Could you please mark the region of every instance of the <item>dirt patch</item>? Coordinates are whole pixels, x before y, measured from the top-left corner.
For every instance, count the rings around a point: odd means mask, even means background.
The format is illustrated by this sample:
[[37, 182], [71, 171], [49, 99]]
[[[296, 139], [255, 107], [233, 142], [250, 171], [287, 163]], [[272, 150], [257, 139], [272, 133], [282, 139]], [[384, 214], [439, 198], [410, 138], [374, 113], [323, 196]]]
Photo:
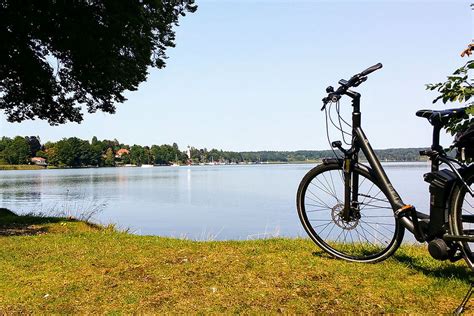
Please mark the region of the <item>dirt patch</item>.
[[20, 225], [16, 226], [0, 226], [0, 236], [24, 236], [39, 235], [44, 234], [48, 231], [47, 230], [46, 228], [38, 225]]

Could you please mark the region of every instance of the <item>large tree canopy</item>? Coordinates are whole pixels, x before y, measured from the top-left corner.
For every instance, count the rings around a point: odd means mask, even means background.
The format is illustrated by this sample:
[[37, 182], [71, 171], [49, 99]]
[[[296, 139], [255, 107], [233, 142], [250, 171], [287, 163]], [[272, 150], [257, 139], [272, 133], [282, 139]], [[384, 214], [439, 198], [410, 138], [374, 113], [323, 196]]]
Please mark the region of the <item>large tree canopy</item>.
[[79, 122], [83, 119], [81, 108], [84, 104], [89, 112], [93, 113], [99, 110], [109, 113], [115, 113], [115, 103], [120, 103], [126, 100], [122, 93], [127, 90], [136, 90], [139, 84], [146, 79], [148, 67], [161, 68], [165, 66], [166, 47], [174, 47], [175, 34], [172, 27], [177, 25], [178, 17], [197, 10], [193, 0], [70, 0], [0, 0], [0, 109], [3, 109], [9, 121], [14, 122], [37, 118], [46, 120], [52, 125], [64, 123], [68, 121]]

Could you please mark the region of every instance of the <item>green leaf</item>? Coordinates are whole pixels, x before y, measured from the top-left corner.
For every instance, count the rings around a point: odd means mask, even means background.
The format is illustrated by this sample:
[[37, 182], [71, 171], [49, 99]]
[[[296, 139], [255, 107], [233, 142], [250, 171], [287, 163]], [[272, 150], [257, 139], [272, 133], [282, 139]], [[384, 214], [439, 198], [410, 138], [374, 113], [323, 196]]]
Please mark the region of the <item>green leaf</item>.
[[466, 113], [470, 115], [474, 115], [474, 104], [470, 105], [466, 110]]

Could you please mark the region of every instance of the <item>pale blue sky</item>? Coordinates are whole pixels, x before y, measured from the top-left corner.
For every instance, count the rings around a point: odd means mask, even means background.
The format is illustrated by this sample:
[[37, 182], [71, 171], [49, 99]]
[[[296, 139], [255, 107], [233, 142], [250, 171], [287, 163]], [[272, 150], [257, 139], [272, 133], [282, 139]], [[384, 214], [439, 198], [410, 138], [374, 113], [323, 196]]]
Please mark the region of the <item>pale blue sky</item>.
[[151, 70], [147, 82], [141, 84], [137, 92], [127, 93], [128, 101], [119, 105], [115, 115], [99, 113], [85, 116], [83, 124], [68, 124], [54, 128], [43, 122], [37, 121], [12, 124], [0, 116], [0, 133], [7, 136], [22, 135], [38, 135], [45, 141], [74, 136], [89, 140], [94, 134], [100, 139], [118, 139], [124, 143], [145, 145], [177, 142], [183, 148], [188, 145], [229, 150], [278, 150], [327, 149], [324, 125], [324, 113], [319, 111], [326, 86], [348, 77], [377, 62], [383, 62], [384, 68], [374, 74], [358, 89], [362, 94], [363, 126], [374, 148], [429, 146], [431, 130], [426, 120], [414, 116], [415, 111], [421, 108], [443, 108], [443, 104], [431, 105], [433, 95], [423, 89], [425, 83], [441, 81], [456, 68], [466, 62], [458, 55], [472, 39], [470, 1], [281, 1], [198, 1], [198, 11], [181, 19], [177, 32], [177, 47], [168, 51], [169, 57], [165, 70]]

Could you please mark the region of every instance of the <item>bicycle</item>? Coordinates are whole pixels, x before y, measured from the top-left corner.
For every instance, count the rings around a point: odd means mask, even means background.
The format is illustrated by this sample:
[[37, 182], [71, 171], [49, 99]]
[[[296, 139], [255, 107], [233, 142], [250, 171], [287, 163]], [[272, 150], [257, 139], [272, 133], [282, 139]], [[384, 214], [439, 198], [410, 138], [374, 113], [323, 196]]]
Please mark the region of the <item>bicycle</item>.
[[[308, 235], [320, 248], [334, 257], [354, 262], [374, 263], [387, 259], [398, 249], [404, 236], [405, 229], [412, 233], [418, 242], [427, 242], [430, 255], [435, 259], [456, 261], [463, 258], [471, 269], [474, 269], [474, 194], [473, 190], [474, 174], [474, 164], [462, 162], [449, 156], [442, 147], [439, 140], [441, 130], [452, 118], [461, 118], [466, 116], [466, 108], [462, 108], [439, 111], [423, 110], [416, 112], [417, 116], [427, 118], [433, 127], [433, 136], [431, 148], [419, 153], [428, 157], [431, 162], [431, 172], [424, 175], [424, 180], [429, 183], [430, 201], [429, 214], [418, 212], [414, 206], [405, 203], [392, 185], [361, 127], [360, 94], [351, 89], [366, 81], [369, 74], [381, 68], [383, 64], [379, 63], [346, 80], [340, 80], [338, 90], [330, 86], [325, 91], [329, 94], [324, 98], [321, 110], [326, 112], [326, 128], [328, 139], [336, 157], [323, 159], [322, 163], [309, 171], [301, 181], [297, 194], [297, 208], [299, 217]], [[341, 141], [330, 142], [328, 130], [328, 107], [330, 121], [337, 127], [331, 117], [331, 107], [335, 104], [340, 129], [343, 139], [348, 135], [350, 148], [343, 148]], [[339, 101], [344, 96], [348, 96], [352, 101], [352, 125], [341, 118]], [[360, 152], [364, 154], [368, 164], [359, 161]], [[344, 131], [343, 124], [351, 127], [351, 133]], [[342, 153], [341, 157], [335, 152], [335, 147]], [[441, 164], [448, 167], [440, 170]], [[471, 142], [468, 149], [472, 151]]]

